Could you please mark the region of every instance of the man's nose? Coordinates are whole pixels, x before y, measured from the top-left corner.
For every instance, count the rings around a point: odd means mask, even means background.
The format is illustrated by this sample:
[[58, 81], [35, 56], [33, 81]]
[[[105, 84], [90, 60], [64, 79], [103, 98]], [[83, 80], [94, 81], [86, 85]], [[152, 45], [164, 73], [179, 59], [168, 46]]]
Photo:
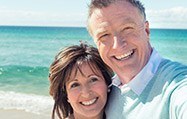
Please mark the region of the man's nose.
[[124, 38], [116, 35], [113, 37], [113, 49], [118, 49], [116, 48], [124, 47], [126, 44], [126, 42]]

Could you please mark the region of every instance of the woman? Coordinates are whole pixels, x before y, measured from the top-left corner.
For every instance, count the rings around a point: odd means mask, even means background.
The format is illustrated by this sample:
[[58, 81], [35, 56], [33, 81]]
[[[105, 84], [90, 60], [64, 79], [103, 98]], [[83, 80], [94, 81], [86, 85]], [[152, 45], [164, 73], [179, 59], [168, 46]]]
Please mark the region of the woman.
[[49, 77], [50, 83], [50, 94], [52, 95], [55, 102], [52, 114], [52, 119], [56, 118], [55, 117], [55, 112], [60, 119], [64, 118], [75, 119], [105, 119], [104, 108], [107, 101], [108, 94], [107, 94], [110, 90], [111, 78], [113, 74], [112, 70], [106, 65], [104, 63], [100, 57], [97, 49], [91, 46], [81, 43], [79, 47], [78, 45], [71, 46], [63, 50], [56, 56], [54, 61], [50, 67], [50, 73]]

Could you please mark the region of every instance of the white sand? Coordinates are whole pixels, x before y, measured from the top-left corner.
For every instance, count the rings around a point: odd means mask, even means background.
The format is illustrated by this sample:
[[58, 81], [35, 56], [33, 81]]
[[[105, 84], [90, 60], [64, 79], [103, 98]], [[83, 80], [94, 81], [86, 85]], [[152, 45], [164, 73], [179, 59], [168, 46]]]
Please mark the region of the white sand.
[[6, 110], [0, 109], [0, 119], [51, 119], [50, 114], [48, 115], [41, 115], [28, 112], [27, 112], [20, 110], [16, 110], [10, 109], [12, 110]]

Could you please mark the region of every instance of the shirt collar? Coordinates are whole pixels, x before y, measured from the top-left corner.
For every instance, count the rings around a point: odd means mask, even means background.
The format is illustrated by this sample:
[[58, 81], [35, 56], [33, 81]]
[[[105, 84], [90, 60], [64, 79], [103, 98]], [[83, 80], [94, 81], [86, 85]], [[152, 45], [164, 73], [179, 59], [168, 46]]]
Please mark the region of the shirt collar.
[[[129, 88], [138, 95], [140, 95], [145, 88], [156, 72], [159, 65], [162, 59], [162, 58], [154, 48], [153, 49], [152, 53], [148, 62], [142, 70], [128, 83], [124, 85], [121, 87], [120, 88], [121, 90], [125, 90], [122, 88], [126, 88], [127, 86], [131, 87]], [[119, 78], [116, 74], [113, 78], [113, 85], [118, 86], [118, 88], [121, 83]]]

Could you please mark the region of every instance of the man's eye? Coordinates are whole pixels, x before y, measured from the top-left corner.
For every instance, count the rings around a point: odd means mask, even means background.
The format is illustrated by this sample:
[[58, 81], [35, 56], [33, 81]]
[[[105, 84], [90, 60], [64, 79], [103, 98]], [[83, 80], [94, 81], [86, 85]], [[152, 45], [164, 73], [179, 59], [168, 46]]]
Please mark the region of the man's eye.
[[132, 27], [126, 27], [121, 31], [124, 35], [125, 33], [126, 35], [134, 31], [134, 28]]
[[109, 34], [103, 34], [103, 35], [99, 37], [99, 39], [103, 38], [107, 36], [109, 36]]
[[80, 84], [78, 83], [74, 83], [70, 85], [70, 88], [74, 88], [80, 86]]
[[133, 27], [126, 27], [122, 30], [124, 31], [133, 29]]

